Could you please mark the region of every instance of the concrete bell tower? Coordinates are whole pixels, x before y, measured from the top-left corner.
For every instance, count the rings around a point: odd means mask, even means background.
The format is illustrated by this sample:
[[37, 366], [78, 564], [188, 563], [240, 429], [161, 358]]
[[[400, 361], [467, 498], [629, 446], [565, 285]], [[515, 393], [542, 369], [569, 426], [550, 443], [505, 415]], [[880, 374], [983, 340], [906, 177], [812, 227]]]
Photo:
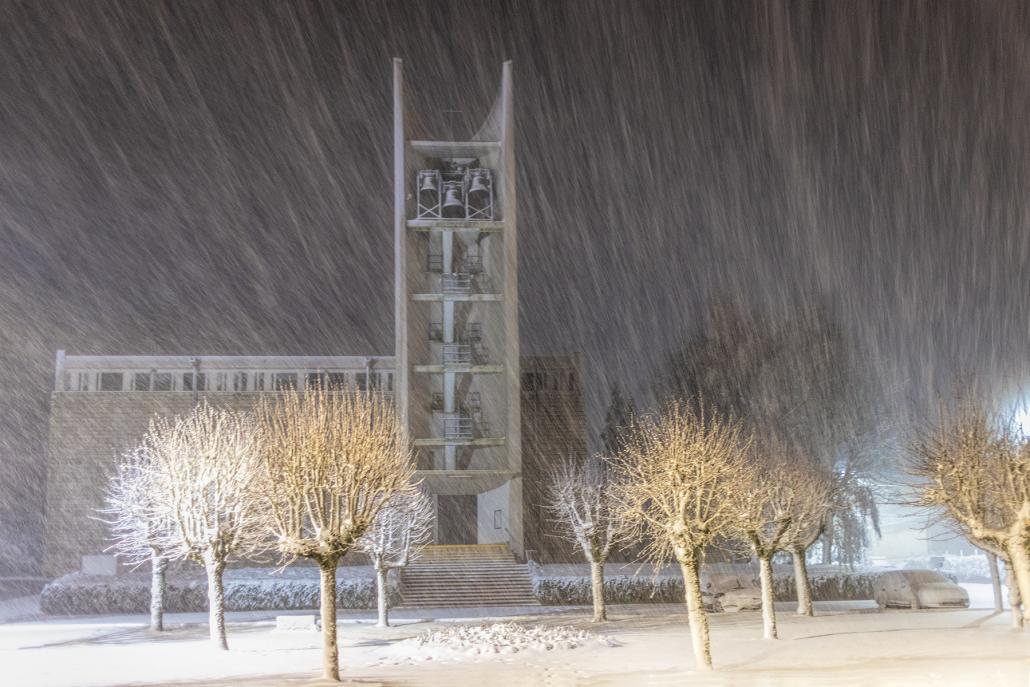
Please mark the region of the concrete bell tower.
[[406, 121], [402, 60], [393, 60], [394, 141], [396, 398], [399, 416], [418, 459], [419, 476], [436, 503], [435, 544], [507, 544], [518, 558], [524, 558], [520, 401], [515, 163], [511, 62], [503, 63], [499, 94], [485, 123], [469, 141], [412, 140]]

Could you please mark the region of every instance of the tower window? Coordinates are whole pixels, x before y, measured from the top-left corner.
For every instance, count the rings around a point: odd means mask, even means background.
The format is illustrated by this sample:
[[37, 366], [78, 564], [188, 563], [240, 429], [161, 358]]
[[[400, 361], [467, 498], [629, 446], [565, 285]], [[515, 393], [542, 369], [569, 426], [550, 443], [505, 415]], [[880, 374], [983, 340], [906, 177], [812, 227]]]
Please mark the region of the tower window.
[[327, 388], [334, 390], [345, 390], [349, 388], [347, 377], [347, 373], [343, 372], [331, 372], [326, 374], [326, 378]]
[[282, 391], [297, 388], [297, 377], [296, 373], [274, 373], [273, 378], [273, 389], [276, 391]]
[[99, 376], [99, 390], [104, 391], [121, 391], [123, 388], [123, 373], [119, 372], [102, 372]]
[[[182, 380], [182, 389], [186, 391], [194, 391], [194, 373], [184, 373]], [[204, 391], [207, 387], [205, 373], [196, 373], [196, 391]]]

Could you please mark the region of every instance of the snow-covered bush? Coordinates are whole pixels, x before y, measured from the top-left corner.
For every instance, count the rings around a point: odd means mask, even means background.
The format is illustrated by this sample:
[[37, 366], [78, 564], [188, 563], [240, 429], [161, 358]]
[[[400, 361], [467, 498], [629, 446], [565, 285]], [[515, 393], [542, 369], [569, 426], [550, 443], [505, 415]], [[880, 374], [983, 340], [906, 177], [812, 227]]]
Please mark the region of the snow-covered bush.
[[[150, 575], [132, 574], [113, 576], [95, 576], [73, 573], [46, 584], [41, 593], [40, 609], [45, 613], [55, 615], [103, 614], [111, 613], [143, 613], [148, 611], [150, 604]], [[206, 582], [200, 577], [168, 580], [164, 599], [165, 609], [172, 612], [205, 611], [207, 607]]]
[[[656, 578], [647, 574], [610, 576], [605, 578], [605, 594], [608, 602], [617, 604], [638, 603], [681, 603], [684, 593], [682, 576], [662, 574]], [[813, 601], [872, 599], [875, 573], [871, 573], [810, 570]], [[534, 590], [537, 600], [543, 605], [591, 605], [591, 579], [584, 571], [584, 575], [540, 576], [534, 578]], [[788, 571], [776, 570], [773, 580], [774, 598], [778, 601], [796, 601], [796, 591], [792, 573]], [[749, 581], [757, 589], [759, 584], [757, 571], [744, 567], [736, 571], [744, 582]], [[703, 586], [708, 578], [703, 576]]]
[[[825, 573], [809, 571], [809, 576], [813, 601], [852, 600], [865, 600], [872, 599], [876, 573], [844, 572]], [[774, 597], [776, 601], [797, 601], [796, 590], [792, 573], [782, 575], [774, 575], [773, 583]], [[754, 582], [757, 587], [758, 582], [756, 574]]]
[[[90, 576], [74, 573], [52, 582], [44, 587], [41, 596], [41, 608], [45, 613], [55, 615], [78, 615], [146, 612], [149, 607], [150, 582], [148, 574], [132, 573], [115, 576]], [[254, 569], [229, 570], [225, 579], [225, 607], [229, 611], [316, 609], [319, 603], [319, 577], [316, 569], [286, 569], [282, 574], [269, 574], [268, 570]], [[375, 579], [370, 570], [341, 568], [337, 583], [337, 603], [340, 608], [366, 609], [376, 607]], [[206, 582], [202, 576], [169, 576], [165, 600], [169, 612], [202, 612], [207, 610]], [[400, 597], [395, 585], [390, 590], [394, 603]]]
[[[656, 578], [648, 576], [614, 576], [604, 579], [605, 602], [616, 604], [645, 603], [679, 603], [683, 601], [684, 593], [682, 577], [663, 576]], [[590, 605], [592, 601], [592, 582], [589, 576], [575, 577], [538, 577], [534, 579], [534, 593], [538, 601], [543, 605]]]

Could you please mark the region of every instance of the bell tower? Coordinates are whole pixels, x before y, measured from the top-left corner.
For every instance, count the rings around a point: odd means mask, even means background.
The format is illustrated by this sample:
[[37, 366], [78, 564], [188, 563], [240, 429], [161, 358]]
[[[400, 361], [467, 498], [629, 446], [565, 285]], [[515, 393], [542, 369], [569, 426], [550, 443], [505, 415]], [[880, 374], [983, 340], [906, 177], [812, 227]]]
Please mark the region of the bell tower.
[[400, 420], [407, 429], [407, 441], [418, 458], [418, 474], [436, 502], [435, 544], [508, 544], [515, 556], [524, 558], [522, 496], [515, 164], [511, 62], [503, 63], [499, 94], [484, 124], [468, 141], [414, 140], [406, 124], [402, 60], [393, 60], [394, 141], [396, 401]]

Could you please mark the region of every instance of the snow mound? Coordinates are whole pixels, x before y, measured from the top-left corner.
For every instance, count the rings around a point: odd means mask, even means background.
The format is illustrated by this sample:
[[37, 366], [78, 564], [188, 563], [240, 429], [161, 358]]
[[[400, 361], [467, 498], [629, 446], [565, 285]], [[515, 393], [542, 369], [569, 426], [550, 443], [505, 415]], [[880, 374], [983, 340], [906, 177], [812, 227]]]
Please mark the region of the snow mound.
[[459, 626], [427, 631], [421, 635], [396, 643], [393, 648], [394, 657], [413, 661], [449, 659], [480, 656], [506, 655], [524, 652], [543, 652], [561, 649], [572, 649], [588, 645], [615, 647], [618, 643], [610, 638], [569, 627], [524, 626], [513, 623], [498, 623], [484, 626]]

